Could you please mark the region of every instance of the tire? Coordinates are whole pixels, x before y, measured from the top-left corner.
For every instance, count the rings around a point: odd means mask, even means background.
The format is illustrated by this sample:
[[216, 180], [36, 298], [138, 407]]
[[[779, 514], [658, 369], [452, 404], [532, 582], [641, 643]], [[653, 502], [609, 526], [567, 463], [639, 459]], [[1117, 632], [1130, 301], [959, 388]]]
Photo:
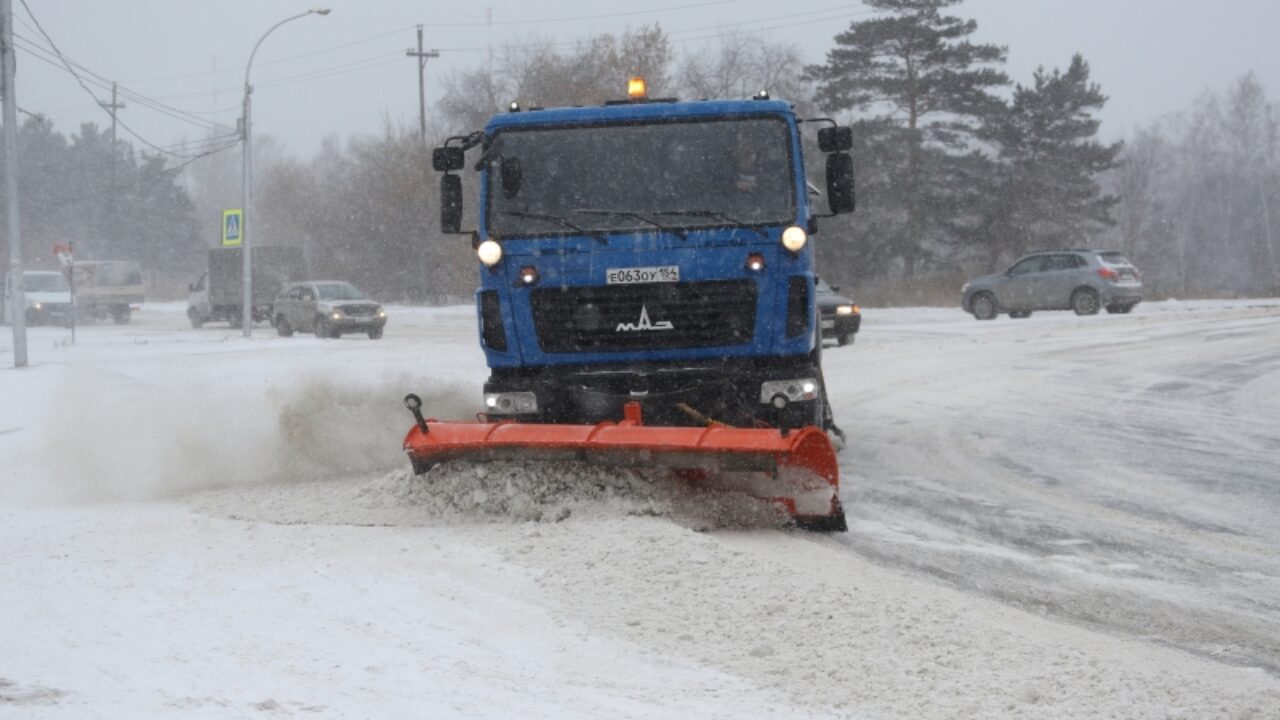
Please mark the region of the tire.
[[1015, 319], [1023, 319], [1028, 318], [1032, 315], [1032, 311], [1009, 311], [1009, 317]]
[[375, 328], [368, 331], [368, 337], [372, 340], [376, 340], [381, 338], [383, 334], [383, 328]]
[[333, 326], [325, 316], [318, 316], [314, 326], [314, 332], [317, 337], [336, 339], [341, 337], [341, 330], [337, 327]]
[[1121, 314], [1127, 314], [1131, 312], [1135, 305], [1133, 304], [1127, 304], [1118, 306], [1117, 312]]
[[131, 310], [127, 307], [119, 309], [112, 310], [111, 316], [114, 322], [119, 325], [128, 324], [131, 319]]
[[193, 307], [188, 309], [187, 314], [190, 322], [193, 329], [200, 329], [205, 321], [203, 319], [199, 314], [198, 310]]
[[1100, 309], [1100, 300], [1097, 291], [1091, 288], [1080, 288], [1073, 292], [1070, 303], [1073, 311], [1079, 316], [1094, 315], [1098, 313]]
[[841, 332], [837, 337], [837, 346], [844, 346], [849, 344], [853, 342], [854, 336], [850, 333]]
[[274, 322], [278, 335], [282, 337], [289, 337], [293, 335], [293, 329], [285, 317], [282, 315], [277, 315]]
[[998, 314], [998, 310], [995, 301], [994, 296], [986, 292], [975, 294], [970, 302], [970, 309], [976, 320], [991, 320], [996, 318]]

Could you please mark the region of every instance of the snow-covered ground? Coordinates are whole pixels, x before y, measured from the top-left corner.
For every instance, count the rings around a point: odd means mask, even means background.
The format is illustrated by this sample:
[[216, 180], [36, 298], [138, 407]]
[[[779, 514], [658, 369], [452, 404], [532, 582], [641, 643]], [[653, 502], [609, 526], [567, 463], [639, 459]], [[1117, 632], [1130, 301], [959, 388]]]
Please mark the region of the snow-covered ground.
[[0, 338], [0, 718], [232, 717], [853, 718], [1279, 718], [1280, 707], [1280, 301], [1147, 303], [1130, 315], [1081, 318], [1061, 312], [981, 323], [951, 309], [869, 310], [855, 345], [827, 351], [831, 400], [850, 442], [840, 455], [850, 533], [825, 537], [764, 527], [705, 530], [716, 518], [635, 474], [576, 468], [449, 468], [429, 485], [409, 475], [398, 445], [410, 422], [399, 398], [415, 390], [437, 417], [474, 413], [485, 371], [470, 308], [394, 309], [384, 340], [278, 338], [261, 328], [250, 342], [228, 328], [189, 329], [179, 305], [148, 305], [130, 326], [81, 327], [74, 347], [63, 329], [35, 328], [30, 333], [31, 368], [14, 371], [9, 329]]

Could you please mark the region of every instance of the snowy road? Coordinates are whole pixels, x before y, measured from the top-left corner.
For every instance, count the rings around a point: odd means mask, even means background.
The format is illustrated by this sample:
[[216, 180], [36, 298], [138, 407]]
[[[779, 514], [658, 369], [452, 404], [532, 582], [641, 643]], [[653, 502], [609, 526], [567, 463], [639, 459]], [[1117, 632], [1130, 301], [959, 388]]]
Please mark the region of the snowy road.
[[1145, 304], [1128, 316], [1081, 318], [1062, 313], [980, 324], [952, 309], [869, 310], [856, 344], [826, 355], [831, 398], [851, 443], [840, 455], [851, 533], [828, 537], [766, 529], [692, 531], [701, 522], [624, 473], [460, 472], [430, 491], [407, 475], [397, 444], [409, 422], [398, 398], [417, 390], [441, 416], [463, 417], [474, 409], [485, 372], [469, 309], [396, 309], [384, 340], [241, 337], [227, 328], [190, 330], [178, 306], [148, 306], [130, 327], [83, 327], [74, 348], [57, 328], [32, 331], [30, 369], [14, 371], [7, 327], [0, 343], [0, 717], [419, 717], [1280, 718], [1280, 357], [1280, 301]]

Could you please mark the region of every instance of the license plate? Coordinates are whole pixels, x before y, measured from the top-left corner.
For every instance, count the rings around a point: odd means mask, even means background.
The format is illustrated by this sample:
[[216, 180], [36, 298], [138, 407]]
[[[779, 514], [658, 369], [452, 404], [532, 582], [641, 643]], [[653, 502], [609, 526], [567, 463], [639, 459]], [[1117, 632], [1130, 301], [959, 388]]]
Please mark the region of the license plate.
[[663, 266], [661, 267], [617, 268], [611, 268], [607, 270], [606, 279], [607, 284], [633, 284], [667, 282], [679, 282], [679, 266]]
[[832, 319], [825, 319], [821, 321], [821, 327], [824, 329], [834, 329], [835, 325], [835, 321]]

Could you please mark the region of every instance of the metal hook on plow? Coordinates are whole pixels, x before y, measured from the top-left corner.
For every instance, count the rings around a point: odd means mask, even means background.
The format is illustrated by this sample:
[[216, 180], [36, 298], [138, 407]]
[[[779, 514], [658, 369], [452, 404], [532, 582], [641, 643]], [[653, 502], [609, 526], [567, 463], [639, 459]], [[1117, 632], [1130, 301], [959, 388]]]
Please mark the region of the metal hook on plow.
[[429, 429], [427, 423], [421, 412], [422, 402], [421, 398], [415, 394], [411, 393], [406, 395], [403, 401], [404, 405], [411, 413], [415, 419], [417, 426], [423, 434], [429, 434]]

